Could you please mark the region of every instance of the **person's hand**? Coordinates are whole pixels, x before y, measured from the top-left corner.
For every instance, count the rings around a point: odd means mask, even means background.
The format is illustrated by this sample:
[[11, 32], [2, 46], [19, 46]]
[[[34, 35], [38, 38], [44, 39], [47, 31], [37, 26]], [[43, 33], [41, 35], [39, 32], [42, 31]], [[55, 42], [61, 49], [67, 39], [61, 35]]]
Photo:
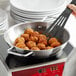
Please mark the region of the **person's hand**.
[[73, 11], [73, 15], [76, 16], [76, 6], [73, 4], [69, 4], [68, 7], [69, 8]]

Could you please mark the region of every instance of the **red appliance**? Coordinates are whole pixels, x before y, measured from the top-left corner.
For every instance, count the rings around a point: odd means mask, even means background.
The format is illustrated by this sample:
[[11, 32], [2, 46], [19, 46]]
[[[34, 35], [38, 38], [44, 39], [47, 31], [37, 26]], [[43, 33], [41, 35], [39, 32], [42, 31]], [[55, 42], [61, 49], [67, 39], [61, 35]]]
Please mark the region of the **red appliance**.
[[64, 62], [60, 63], [59, 63], [46, 66], [34, 68], [20, 71], [14, 72], [12, 72], [12, 75], [15, 76], [62, 76], [64, 66]]

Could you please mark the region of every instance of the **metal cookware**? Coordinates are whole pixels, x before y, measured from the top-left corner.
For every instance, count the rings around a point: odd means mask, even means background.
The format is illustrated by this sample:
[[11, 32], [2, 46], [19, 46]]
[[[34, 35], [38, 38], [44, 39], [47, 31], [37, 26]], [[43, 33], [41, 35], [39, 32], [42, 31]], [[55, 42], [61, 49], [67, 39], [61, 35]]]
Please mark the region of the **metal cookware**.
[[[66, 29], [62, 29], [63, 32], [62, 37], [61, 35], [58, 39], [62, 41], [62, 45], [58, 47], [52, 49], [46, 50], [37, 50], [39, 51], [33, 50], [24, 50], [14, 46], [13, 44], [16, 38], [20, 36], [24, 31], [25, 29], [30, 28], [34, 29], [35, 30], [40, 32], [44, 32], [48, 27], [49, 25], [50, 27], [50, 24], [46, 22], [29, 22], [31, 23], [26, 22], [28, 23], [23, 23], [17, 24], [13, 26], [6, 31], [4, 35], [4, 38], [7, 43], [7, 44], [12, 48], [8, 49], [8, 53], [19, 56], [27, 57], [27, 56], [31, 55], [41, 58], [46, 58], [57, 53], [63, 49], [67, 43], [69, 39], [70, 38], [69, 33]], [[12, 51], [12, 49], [15, 49], [15, 51]]]

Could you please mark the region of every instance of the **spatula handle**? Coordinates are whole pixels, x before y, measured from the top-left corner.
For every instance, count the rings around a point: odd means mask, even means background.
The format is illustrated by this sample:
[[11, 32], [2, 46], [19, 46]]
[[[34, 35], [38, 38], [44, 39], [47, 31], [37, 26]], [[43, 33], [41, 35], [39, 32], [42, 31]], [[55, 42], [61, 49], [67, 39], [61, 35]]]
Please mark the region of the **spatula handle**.
[[71, 0], [73, 1], [69, 4], [73, 4], [76, 5], [76, 0]]

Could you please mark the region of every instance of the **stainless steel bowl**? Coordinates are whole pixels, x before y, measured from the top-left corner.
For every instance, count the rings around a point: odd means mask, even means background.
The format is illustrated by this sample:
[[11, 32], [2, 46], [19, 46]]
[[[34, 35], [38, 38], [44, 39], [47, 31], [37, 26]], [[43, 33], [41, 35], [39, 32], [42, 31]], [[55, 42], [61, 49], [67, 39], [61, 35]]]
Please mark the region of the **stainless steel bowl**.
[[[24, 31], [25, 29], [30, 28], [34, 29], [35, 30], [41, 32], [39, 31], [44, 32], [46, 29], [50, 24], [46, 22], [31, 22], [29, 23], [23, 23], [17, 24], [8, 29], [9, 30], [5, 32], [4, 37], [5, 41], [11, 46], [9, 47], [13, 47], [9, 49], [8, 48], [8, 53], [9, 53], [19, 56], [24, 56], [24, 57], [28, 56], [32, 54], [34, 56], [41, 58], [45, 58], [57, 53], [65, 47], [70, 37], [69, 33], [66, 29], [62, 29], [63, 32], [61, 37], [59, 37], [59, 41], [60, 39], [62, 41], [62, 45], [52, 49], [46, 50], [37, 50], [39, 51], [33, 50], [24, 50], [14, 46], [13, 44], [16, 38], [20, 36]], [[12, 49], [14, 47], [18, 53], [11, 51]], [[25, 52], [29, 51], [29, 53], [25, 54], [21, 54], [25, 51]]]

